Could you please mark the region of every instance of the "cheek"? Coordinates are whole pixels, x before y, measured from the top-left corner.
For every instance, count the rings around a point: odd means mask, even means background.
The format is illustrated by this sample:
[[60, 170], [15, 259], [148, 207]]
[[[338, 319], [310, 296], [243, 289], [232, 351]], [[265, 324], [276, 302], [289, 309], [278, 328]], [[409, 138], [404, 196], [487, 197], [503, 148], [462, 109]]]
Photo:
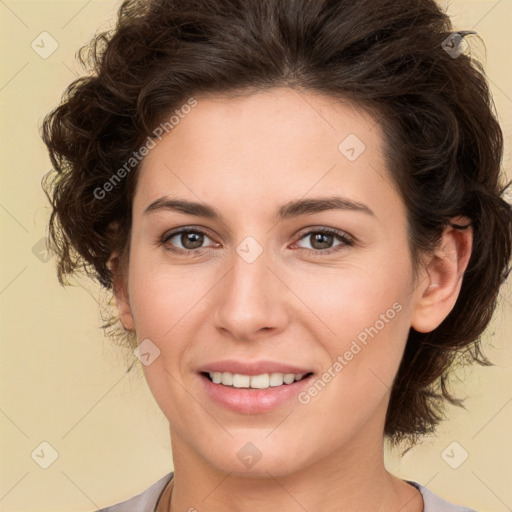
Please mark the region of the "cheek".
[[383, 420], [385, 413], [384, 408], [401, 360], [409, 329], [409, 305], [406, 301], [408, 294], [396, 283], [368, 284], [363, 286], [360, 280], [356, 286], [339, 290], [329, 289], [330, 300], [324, 300], [322, 312], [318, 312], [335, 333], [328, 336], [319, 337], [329, 357], [324, 359], [323, 372], [300, 399], [301, 403], [306, 404], [303, 420], [305, 424], [311, 416], [321, 417], [323, 411], [331, 411], [329, 422], [321, 427], [326, 435], [341, 442], [351, 436], [379, 411]]
[[[402, 270], [410, 263], [406, 260], [392, 264], [368, 265], [358, 269], [352, 268], [346, 272], [340, 272], [333, 278], [308, 277], [302, 280], [298, 294], [302, 293], [316, 318], [321, 318], [320, 328], [317, 332], [331, 361], [337, 361], [341, 358], [343, 380], [348, 379], [356, 389], [356, 382], [367, 394], [373, 385], [382, 387], [380, 380], [387, 386], [391, 386], [402, 356], [410, 327], [411, 301], [413, 284], [412, 271], [408, 274]], [[328, 331], [321, 326], [328, 326]], [[322, 336], [320, 332], [328, 333]]]
[[207, 286], [204, 280], [184, 267], [178, 267], [173, 269], [161, 264], [147, 263], [140, 259], [134, 259], [130, 271], [130, 303], [136, 330], [140, 340], [142, 336], [157, 340], [172, 336], [171, 332], [183, 323], [187, 323], [187, 318], [192, 312], [194, 306], [204, 294], [203, 289]]
[[339, 269], [326, 273], [306, 273], [295, 277], [293, 289], [297, 296], [301, 298], [312, 314], [329, 329], [334, 339], [346, 340], [348, 338], [354, 338], [376, 324], [379, 331], [389, 330], [389, 325], [406, 316], [404, 312], [411, 299], [412, 285], [412, 274], [408, 275], [401, 269], [391, 266], [368, 264]]

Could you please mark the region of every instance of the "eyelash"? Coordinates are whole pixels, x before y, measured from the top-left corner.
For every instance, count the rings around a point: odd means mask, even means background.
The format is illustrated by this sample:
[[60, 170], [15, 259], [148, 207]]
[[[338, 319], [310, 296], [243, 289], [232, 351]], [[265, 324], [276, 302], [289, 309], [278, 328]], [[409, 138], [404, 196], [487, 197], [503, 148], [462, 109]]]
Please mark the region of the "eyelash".
[[[328, 255], [343, 249], [345, 247], [350, 247], [354, 245], [354, 240], [345, 233], [329, 228], [318, 228], [300, 233], [298, 241], [302, 240], [313, 234], [323, 234], [332, 235], [343, 243], [328, 249], [318, 250], [313, 249], [299, 248], [306, 252], [306, 254], [313, 256], [323, 256]], [[187, 227], [163, 235], [160, 241], [160, 244], [166, 246], [167, 250], [179, 255], [183, 255], [191, 257], [197, 256], [198, 251], [204, 252], [204, 250], [209, 253], [211, 248], [201, 248], [188, 250], [174, 247], [168, 247], [168, 242], [173, 238], [184, 233], [194, 233], [201, 234], [211, 239], [211, 238], [204, 230], [197, 228]]]

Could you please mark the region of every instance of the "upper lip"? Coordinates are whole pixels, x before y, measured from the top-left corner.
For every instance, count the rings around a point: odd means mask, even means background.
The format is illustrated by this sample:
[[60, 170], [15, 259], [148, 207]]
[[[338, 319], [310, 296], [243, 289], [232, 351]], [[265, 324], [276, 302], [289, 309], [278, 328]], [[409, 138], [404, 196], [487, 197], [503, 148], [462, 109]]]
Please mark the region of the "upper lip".
[[298, 374], [304, 374], [312, 372], [311, 369], [273, 361], [256, 361], [252, 362], [231, 360], [223, 360], [221, 361], [213, 362], [202, 366], [197, 370], [201, 373], [204, 372], [208, 373], [213, 372], [227, 372], [251, 376], [269, 373]]

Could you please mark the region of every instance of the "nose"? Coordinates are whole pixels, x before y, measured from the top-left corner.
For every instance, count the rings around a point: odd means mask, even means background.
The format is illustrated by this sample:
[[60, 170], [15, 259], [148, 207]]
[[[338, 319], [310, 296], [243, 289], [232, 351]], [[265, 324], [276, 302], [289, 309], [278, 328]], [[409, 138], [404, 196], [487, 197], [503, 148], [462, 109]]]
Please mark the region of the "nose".
[[251, 341], [265, 333], [274, 334], [283, 330], [289, 322], [290, 315], [287, 308], [290, 303], [290, 292], [286, 285], [276, 276], [280, 274], [273, 268], [272, 261], [265, 250], [255, 261], [248, 262], [235, 251], [231, 259], [232, 267], [216, 288], [216, 295], [215, 325], [224, 335], [229, 334], [233, 339], [243, 341]]

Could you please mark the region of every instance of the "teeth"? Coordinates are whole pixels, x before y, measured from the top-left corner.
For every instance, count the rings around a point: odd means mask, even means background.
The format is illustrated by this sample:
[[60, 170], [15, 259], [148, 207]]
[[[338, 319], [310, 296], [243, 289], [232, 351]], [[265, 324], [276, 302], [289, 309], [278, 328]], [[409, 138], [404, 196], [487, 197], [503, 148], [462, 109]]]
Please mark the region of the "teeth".
[[[247, 375], [235, 374], [229, 374], [228, 372], [228, 375], [232, 375], [232, 383], [233, 387], [240, 388], [246, 388], [250, 387], [250, 383], [251, 377]], [[225, 373], [223, 373], [223, 380], [224, 382], [224, 377]]]
[[[270, 387], [270, 378], [269, 374], [261, 374], [263, 375], [251, 376], [250, 381], [250, 387], [252, 388], [261, 389], [265, 389], [269, 387]], [[248, 386], [244, 386], [242, 387], [246, 387]]]
[[225, 372], [227, 373], [221, 373], [221, 383], [224, 385], [233, 385], [233, 374], [229, 373]]
[[284, 379], [284, 374], [280, 373], [271, 373], [269, 379], [269, 385], [273, 387], [283, 385]]
[[209, 372], [209, 375], [213, 383], [238, 388], [266, 389], [272, 387], [280, 386], [284, 384], [290, 384], [303, 378], [305, 374], [288, 374], [278, 373], [264, 374], [252, 376], [226, 372]]

